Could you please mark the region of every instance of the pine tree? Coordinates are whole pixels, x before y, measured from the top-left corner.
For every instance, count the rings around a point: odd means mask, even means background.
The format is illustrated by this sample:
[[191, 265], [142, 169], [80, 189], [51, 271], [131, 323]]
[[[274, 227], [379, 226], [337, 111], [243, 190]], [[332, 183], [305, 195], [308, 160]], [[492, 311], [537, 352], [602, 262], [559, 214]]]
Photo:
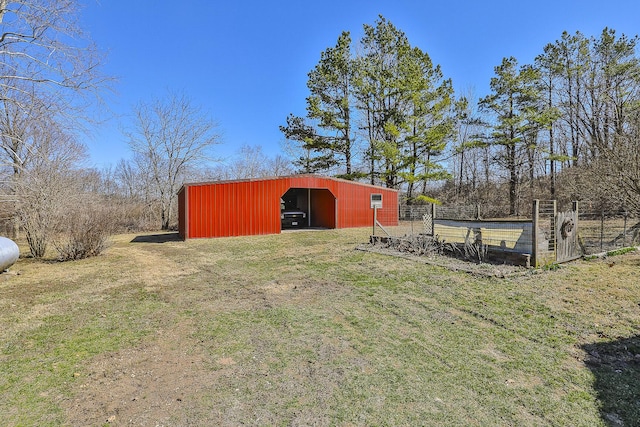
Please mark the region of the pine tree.
[[514, 57], [504, 58], [500, 66], [495, 67], [496, 76], [491, 79], [490, 87], [493, 93], [479, 101], [480, 108], [491, 113], [495, 116], [495, 121], [492, 125], [491, 143], [503, 147], [503, 152], [498, 160], [507, 171], [509, 186], [509, 215], [518, 215], [518, 204], [519, 176], [523, 162], [522, 155], [527, 149], [535, 148], [537, 132], [540, 128], [541, 120], [540, 102], [541, 96], [537, 82], [539, 78], [539, 71], [530, 66], [518, 67], [517, 61]]
[[320, 61], [308, 75], [309, 79], [307, 85], [311, 94], [307, 99], [307, 118], [317, 121], [320, 132], [310, 141], [309, 148], [316, 148], [332, 153], [336, 162], [344, 167], [344, 173], [340, 177], [349, 179], [353, 178], [352, 159], [352, 153], [354, 142], [352, 119], [352, 67], [351, 50], [351, 38], [349, 32], [343, 32], [338, 39], [336, 46], [322, 52]]

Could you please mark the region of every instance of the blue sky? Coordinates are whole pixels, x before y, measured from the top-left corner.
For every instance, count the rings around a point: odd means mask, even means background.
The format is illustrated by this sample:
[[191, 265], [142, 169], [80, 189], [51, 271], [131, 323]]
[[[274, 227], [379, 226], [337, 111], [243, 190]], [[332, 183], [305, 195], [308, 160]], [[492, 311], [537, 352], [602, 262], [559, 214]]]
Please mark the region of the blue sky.
[[117, 93], [107, 99], [113, 118], [93, 129], [87, 141], [93, 166], [104, 167], [131, 156], [121, 129], [129, 125], [132, 108], [136, 103], [165, 95], [167, 89], [185, 93], [217, 121], [223, 142], [216, 150], [219, 157], [229, 158], [243, 145], [260, 145], [269, 156], [279, 153], [283, 138], [278, 128], [289, 113], [304, 115], [307, 74], [318, 62], [322, 50], [334, 46], [341, 31], [350, 31], [355, 42], [361, 38], [363, 24], [374, 24], [380, 13], [406, 34], [411, 44], [427, 52], [459, 92], [472, 90], [478, 98], [487, 95], [494, 67], [506, 56], [515, 56], [521, 64], [531, 62], [547, 43], [554, 42], [565, 31], [598, 36], [606, 26], [630, 37], [640, 33], [640, 4], [637, 0], [583, 1], [552, 0], [524, 1], [501, 0], [479, 1], [405, 0], [381, 1], [339, 0], [309, 1], [291, 0], [275, 2], [259, 1], [173, 0], [86, 0], [82, 20], [84, 28], [107, 55], [104, 71], [118, 79], [114, 87]]

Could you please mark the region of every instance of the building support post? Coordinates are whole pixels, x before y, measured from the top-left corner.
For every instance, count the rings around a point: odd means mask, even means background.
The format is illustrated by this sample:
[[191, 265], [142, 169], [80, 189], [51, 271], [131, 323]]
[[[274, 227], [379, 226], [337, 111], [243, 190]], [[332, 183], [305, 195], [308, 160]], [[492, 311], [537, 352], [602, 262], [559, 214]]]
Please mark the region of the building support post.
[[308, 192], [307, 199], [308, 203], [307, 210], [307, 226], [310, 227], [311, 227], [311, 188], [308, 188]]

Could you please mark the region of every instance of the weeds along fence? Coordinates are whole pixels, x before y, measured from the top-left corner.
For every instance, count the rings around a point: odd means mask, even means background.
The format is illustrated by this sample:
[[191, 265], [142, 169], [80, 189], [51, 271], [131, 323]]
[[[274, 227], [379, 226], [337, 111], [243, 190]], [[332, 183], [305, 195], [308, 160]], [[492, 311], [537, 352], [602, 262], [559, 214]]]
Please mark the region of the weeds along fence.
[[[447, 206], [421, 205], [401, 207], [399, 214], [399, 226], [384, 230], [391, 238], [405, 239], [409, 238], [413, 239], [417, 236], [432, 236], [442, 246], [450, 249], [449, 252], [457, 253], [470, 260], [491, 260], [524, 265], [528, 266], [530, 262], [532, 243], [532, 219], [481, 219], [482, 211], [479, 205], [461, 206]], [[422, 252], [426, 252], [426, 243], [418, 242]]]

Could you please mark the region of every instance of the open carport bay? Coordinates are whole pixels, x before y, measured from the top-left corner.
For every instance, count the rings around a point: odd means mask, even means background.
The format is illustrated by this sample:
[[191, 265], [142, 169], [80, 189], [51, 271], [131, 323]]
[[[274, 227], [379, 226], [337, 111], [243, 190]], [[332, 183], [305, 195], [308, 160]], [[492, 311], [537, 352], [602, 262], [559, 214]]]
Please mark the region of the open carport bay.
[[331, 229], [336, 227], [336, 198], [329, 190], [325, 189], [297, 188], [290, 188], [281, 198], [281, 216], [291, 212], [302, 212], [305, 214], [304, 223], [300, 224], [291, 225], [289, 220], [285, 227], [286, 218], [282, 217], [282, 228], [291, 227], [296, 227], [301, 228], [306, 227]]

